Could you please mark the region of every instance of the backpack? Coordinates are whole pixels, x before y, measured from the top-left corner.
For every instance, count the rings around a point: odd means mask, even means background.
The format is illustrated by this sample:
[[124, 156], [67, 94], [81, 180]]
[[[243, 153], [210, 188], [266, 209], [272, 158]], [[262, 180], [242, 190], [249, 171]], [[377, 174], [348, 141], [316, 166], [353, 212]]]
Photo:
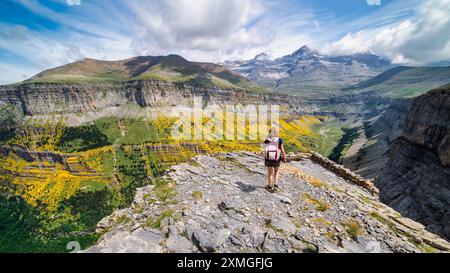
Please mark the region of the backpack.
[[279, 148], [279, 138], [268, 138], [270, 139], [266, 139], [270, 142], [266, 144], [265, 149], [265, 159], [269, 161], [277, 161], [280, 159], [281, 155], [281, 151]]

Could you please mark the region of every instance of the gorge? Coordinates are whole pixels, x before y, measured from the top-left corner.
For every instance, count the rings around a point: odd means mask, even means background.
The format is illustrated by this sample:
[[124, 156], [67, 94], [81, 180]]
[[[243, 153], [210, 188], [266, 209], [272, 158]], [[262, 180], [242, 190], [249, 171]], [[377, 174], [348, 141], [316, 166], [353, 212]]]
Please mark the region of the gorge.
[[[9, 221], [2, 223], [2, 251], [22, 251], [32, 244], [32, 251], [65, 251], [66, 242], [77, 241], [89, 251], [109, 252], [114, 250], [170, 252], [187, 251], [255, 251], [370, 252], [374, 242], [380, 252], [422, 252], [449, 251], [448, 244], [433, 233], [449, 239], [448, 120], [448, 86], [425, 92], [450, 80], [446, 75], [450, 68], [421, 68], [429, 73], [414, 90], [413, 95], [427, 93], [412, 100], [409, 91], [415, 83], [408, 80], [419, 72], [414, 69], [398, 69], [375, 55], [330, 57], [319, 55], [305, 47], [290, 55], [272, 62], [262, 55], [247, 63], [226, 63], [234, 72], [221, 65], [190, 62], [177, 55], [137, 57], [115, 62], [107, 62], [88, 59], [43, 72], [25, 82], [0, 87], [1, 116], [9, 125], [1, 129], [0, 168], [2, 212]], [[282, 178], [290, 193], [268, 196], [257, 187], [264, 184], [259, 141], [179, 142], [171, 137], [170, 130], [174, 120], [167, 115], [175, 105], [192, 105], [194, 97], [202, 97], [204, 104], [255, 104], [280, 105], [280, 128], [288, 152], [300, 159], [284, 166]], [[315, 161], [311, 151], [336, 159], [352, 170], [343, 170], [338, 165], [328, 170]], [[246, 202], [243, 194], [249, 194], [256, 205], [258, 198], [269, 198], [279, 211], [262, 211]], [[353, 183], [371, 178], [380, 195]], [[241, 200], [222, 200], [218, 193], [241, 196]], [[313, 82], [325, 83], [319, 90], [307, 87]], [[224, 221], [209, 222], [204, 219], [224, 216]], [[266, 82], [275, 74], [280, 75], [274, 84]], [[377, 199], [399, 211], [401, 216]], [[183, 205], [193, 206], [196, 210], [187, 210]], [[395, 92], [387, 92], [397, 82]], [[347, 138], [345, 132], [358, 132]], [[260, 87], [243, 76], [265, 86]], [[332, 75], [340, 79], [323, 79]], [[255, 80], [252, 75], [264, 77]]]

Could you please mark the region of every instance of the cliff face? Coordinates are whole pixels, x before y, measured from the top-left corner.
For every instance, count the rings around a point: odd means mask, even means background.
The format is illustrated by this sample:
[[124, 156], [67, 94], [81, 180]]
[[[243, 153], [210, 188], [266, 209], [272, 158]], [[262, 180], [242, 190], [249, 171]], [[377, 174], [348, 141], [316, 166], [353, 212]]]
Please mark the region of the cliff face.
[[450, 238], [450, 112], [450, 85], [433, 90], [415, 99], [408, 113], [401, 136], [395, 140], [391, 149], [386, 169], [375, 183], [380, 190], [381, 200], [407, 216], [425, 224], [429, 230]]
[[15, 86], [0, 86], [0, 102], [11, 103], [18, 106], [28, 115], [36, 115], [52, 113], [79, 113], [128, 104], [136, 104], [142, 106], [162, 106], [185, 105], [195, 96], [203, 96], [204, 102], [222, 104], [232, 102], [246, 104], [273, 104], [288, 105], [294, 109], [298, 108], [300, 103], [287, 96], [246, 91], [242, 89], [227, 89], [196, 87], [188, 84], [178, 84], [155, 80], [141, 80], [121, 83], [75, 84], [58, 84], [32, 83]]
[[406, 120], [402, 136], [409, 142], [423, 146], [436, 152], [442, 164], [447, 167], [450, 165], [450, 85], [448, 85], [439, 89], [432, 91], [425, 95], [415, 100]]
[[281, 166], [281, 191], [271, 193], [264, 189], [266, 174], [262, 156], [251, 153], [221, 153], [214, 156], [197, 156], [187, 163], [176, 165], [155, 184], [138, 189], [131, 207], [118, 211], [98, 222], [97, 231], [103, 235], [98, 244], [90, 248], [86, 252], [276, 252], [401, 252], [450, 251], [450, 243], [425, 230], [423, 225], [403, 217], [379, 201], [376, 193], [370, 191], [367, 183], [361, 184], [357, 175], [351, 174], [339, 167], [345, 178], [330, 170], [339, 168], [315, 155], [292, 155], [293, 162]]
[[361, 131], [365, 138], [365, 142], [357, 153], [343, 160], [344, 165], [366, 178], [375, 179], [379, 177], [385, 169], [392, 143], [402, 134], [402, 129], [405, 122], [406, 116], [411, 105], [411, 100], [398, 100], [392, 102], [385, 112], [380, 116], [367, 121]]

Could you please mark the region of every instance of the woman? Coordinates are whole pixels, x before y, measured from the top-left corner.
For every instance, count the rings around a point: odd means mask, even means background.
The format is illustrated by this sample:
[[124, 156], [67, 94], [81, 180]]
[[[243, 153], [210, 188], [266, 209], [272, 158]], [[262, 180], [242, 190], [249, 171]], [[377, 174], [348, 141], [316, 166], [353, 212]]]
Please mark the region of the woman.
[[266, 147], [265, 148], [265, 166], [268, 167], [268, 185], [266, 186], [267, 190], [272, 192], [276, 189], [279, 189], [278, 183], [279, 177], [279, 169], [282, 158], [286, 164], [286, 155], [283, 144], [283, 140], [279, 136], [279, 132], [278, 128], [274, 127], [270, 129], [269, 134], [264, 142]]

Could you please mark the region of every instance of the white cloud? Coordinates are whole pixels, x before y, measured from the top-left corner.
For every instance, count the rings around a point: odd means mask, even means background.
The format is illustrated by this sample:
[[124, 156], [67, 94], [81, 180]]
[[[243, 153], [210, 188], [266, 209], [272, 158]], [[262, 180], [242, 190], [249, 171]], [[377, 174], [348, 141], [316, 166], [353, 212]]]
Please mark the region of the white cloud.
[[373, 53], [390, 59], [394, 62], [400, 64], [421, 65], [438, 61], [445, 59], [450, 59], [450, 16], [450, 0], [435, 0], [431, 1], [427, 1], [419, 7], [417, 15], [412, 18], [406, 19], [400, 22], [377, 28], [362, 30], [356, 33], [349, 33], [344, 37], [338, 41], [325, 45], [321, 52], [335, 55], [369, 51]]
[[[101, 37], [86, 37], [76, 33], [64, 37], [64, 40], [54, 39], [50, 39], [45, 33], [32, 31], [23, 26], [17, 25], [0, 25], [0, 48], [13, 53], [27, 60], [39, 69], [44, 69], [68, 63], [87, 57], [102, 59], [126, 58], [128, 55], [128, 49], [130, 44], [130, 40], [112, 40]], [[125, 52], [121, 49], [125, 48]]]
[[169, 52], [183, 54], [188, 58], [192, 56], [197, 57], [203, 52], [203, 60], [216, 60], [225, 55], [230, 55], [243, 52], [250, 48], [266, 45], [274, 39], [270, 19], [261, 17], [265, 12], [262, 1], [256, 0], [243, 1], [239, 0], [198, 0], [194, 1], [184, 0], [175, 0], [167, 1], [161, 0], [146, 4], [134, 0], [129, 3], [130, 8], [136, 15], [138, 21], [135, 25], [132, 49], [139, 54], [149, 54], [156, 55], [165, 54]]
[[[136, 0], [118, 1], [83, 1], [81, 7], [63, 12], [57, 11], [35, 1], [21, 0], [17, 2], [32, 12], [58, 24], [58, 32], [43, 29], [31, 30], [22, 26], [0, 23], [0, 48], [29, 61], [30, 67], [23, 67], [21, 74], [18, 64], [14, 69], [21, 76], [70, 62], [86, 57], [110, 60], [122, 59], [138, 55], [156, 55], [179, 54], [190, 60], [219, 62], [229, 59], [249, 59], [262, 52], [266, 52], [273, 58], [291, 53], [304, 44], [328, 54], [350, 54], [369, 51], [393, 60], [397, 63], [421, 64], [450, 58], [450, 0], [412, 0], [383, 3], [377, 11], [353, 19], [337, 18], [331, 10], [308, 10], [302, 5], [289, 0], [163, 0], [141, 1]], [[59, 3], [74, 5], [82, 2], [77, 0], [52, 0]], [[13, 79], [5, 70], [4, 61], [0, 79]]]
[[81, 0], [66, 0], [67, 4], [71, 6], [77, 5], [81, 5]]
[[0, 61], [0, 84], [8, 84], [10, 83], [22, 81], [31, 77], [39, 72], [39, 70], [28, 66], [22, 66], [10, 63], [1, 63]]

